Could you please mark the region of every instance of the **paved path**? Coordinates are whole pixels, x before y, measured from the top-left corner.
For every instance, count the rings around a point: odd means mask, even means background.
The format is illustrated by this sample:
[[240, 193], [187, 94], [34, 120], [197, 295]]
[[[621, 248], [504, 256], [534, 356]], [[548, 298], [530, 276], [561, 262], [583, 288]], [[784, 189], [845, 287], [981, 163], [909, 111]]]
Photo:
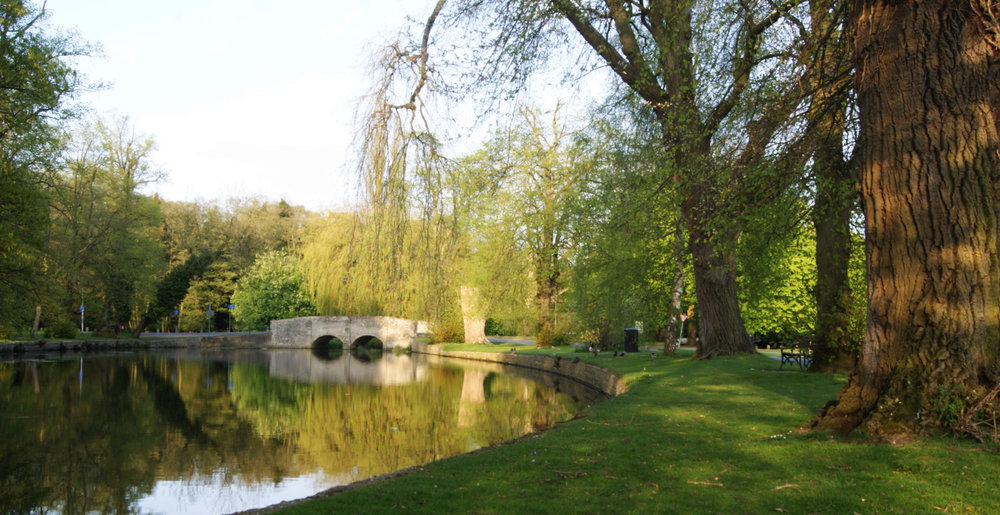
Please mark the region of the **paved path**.
[[534, 345], [537, 343], [535, 341], [522, 339], [517, 339], [501, 337], [486, 337], [492, 343], [510, 343], [524, 345]]

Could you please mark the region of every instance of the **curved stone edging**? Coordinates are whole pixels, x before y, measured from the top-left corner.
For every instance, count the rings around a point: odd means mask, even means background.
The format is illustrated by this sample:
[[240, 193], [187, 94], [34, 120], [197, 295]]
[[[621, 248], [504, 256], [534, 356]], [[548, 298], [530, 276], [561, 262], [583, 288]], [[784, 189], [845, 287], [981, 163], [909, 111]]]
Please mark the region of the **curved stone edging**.
[[444, 357], [472, 360], [534, 369], [568, 378], [597, 390], [610, 398], [627, 391], [627, 386], [617, 375], [604, 367], [577, 359], [567, 359], [561, 356], [537, 355], [521, 355], [508, 353], [451, 351], [445, 351], [439, 347], [421, 343], [414, 343], [411, 348], [412, 352]]

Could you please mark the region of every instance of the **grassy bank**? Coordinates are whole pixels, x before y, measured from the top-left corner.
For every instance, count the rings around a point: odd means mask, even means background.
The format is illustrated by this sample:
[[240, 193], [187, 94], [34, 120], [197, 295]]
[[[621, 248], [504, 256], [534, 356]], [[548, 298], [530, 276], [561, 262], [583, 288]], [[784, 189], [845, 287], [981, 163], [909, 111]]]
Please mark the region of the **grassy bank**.
[[[616, 358], [558, 349], [553, 352], [598, 362], [619, 373], [629, 383], [629, 393], [589, 408], [582, 417], [516, 443], [432, 463], [401, 477], [289, 507], [282, 513], [373, 513], [402, 510], [432, 513], [635, 513], [658, 512], [697, 513], [936, 513], [990, 513], [1000, 509], [1000, 490], [994, 488], [1000, 456], [971, 442], [951, 439], [932, 439], [905, 446], [879, 445], [839, 440], [820, 434], [799, 434], [796, 429], [809, 421], [842, 385], [844, 377], [777, 371], [778, 361], [762, 356], [693, 361], [684, 352], [678, 357], [651, 357], [648, 352]], [[508, 350], [510, 346], [462, 346], [448, 346], [456, 350]], [[543, 352], [519, 347], [517, 353]]]

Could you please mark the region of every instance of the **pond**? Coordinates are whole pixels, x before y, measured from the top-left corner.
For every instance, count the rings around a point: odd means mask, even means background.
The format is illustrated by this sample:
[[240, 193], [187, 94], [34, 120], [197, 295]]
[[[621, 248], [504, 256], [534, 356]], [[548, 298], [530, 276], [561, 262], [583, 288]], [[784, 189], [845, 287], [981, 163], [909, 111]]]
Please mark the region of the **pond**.
[[133, 353], [0, 363], [0, 512], [54, 512], [228, 513], [308, 496], [326, 489], [468, 451], [543, 429], [571, 417], [603, 396], [578, 385], [567, 394], [524, 376], [528, 371], [517, 369], [504, 373], [467, 362], [435, 360], [421, 355], [315, 355], [307, 350], [206, 352], [189, 350], [166, 353]]

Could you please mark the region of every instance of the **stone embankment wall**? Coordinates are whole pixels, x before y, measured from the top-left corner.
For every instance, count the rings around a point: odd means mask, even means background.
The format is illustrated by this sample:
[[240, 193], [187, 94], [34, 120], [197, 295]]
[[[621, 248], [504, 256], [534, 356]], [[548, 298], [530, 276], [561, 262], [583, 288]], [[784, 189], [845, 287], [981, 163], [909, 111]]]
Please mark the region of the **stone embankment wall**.
[[472, 360], [534, 369], [568, 378], [599, 390], [609, 397], [615, 396], [625, 392], [627, 388], [623, 381], [608, 369], [595, 364], [576, 359], [572, 359], [558, 356], [479, 352], [446, 351], [437, 346], [417, 343], [411, 347], [412, 352], [444, 357]]
[[270, 332], [262, 332], [258, 333], [247, 333], [207, 336], [201, 338], [199, 342], [203, 345], [218, 346], [250, 347], [265, 347], [270, 346], [272, 337]]

